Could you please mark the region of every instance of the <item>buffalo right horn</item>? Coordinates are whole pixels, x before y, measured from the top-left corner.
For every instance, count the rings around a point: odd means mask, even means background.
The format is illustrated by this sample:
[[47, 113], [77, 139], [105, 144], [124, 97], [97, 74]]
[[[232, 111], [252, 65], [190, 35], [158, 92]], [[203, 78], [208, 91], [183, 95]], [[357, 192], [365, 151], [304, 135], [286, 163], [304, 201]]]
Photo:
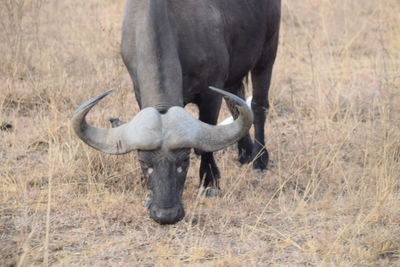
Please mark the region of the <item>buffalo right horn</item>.
[[92, 126], [87, 123], [85, 118], [88, 113], [99, 101], [112, 92], [112, 90], [109, 90], [91, 99], [80, 106], [75, 112], [72, 119], [72, 126], [75, 132], [81, 140], [90, 146], [96, 149], [109, 154], [124, 154], [136, 149], [145, 150], [153, 150], [159, 148], [162, 142], [161, 131], [162, 124], [159, 112], [153, 108], [146, 108], [139, 112], [131, 121], [116, 128], [99, 128]]

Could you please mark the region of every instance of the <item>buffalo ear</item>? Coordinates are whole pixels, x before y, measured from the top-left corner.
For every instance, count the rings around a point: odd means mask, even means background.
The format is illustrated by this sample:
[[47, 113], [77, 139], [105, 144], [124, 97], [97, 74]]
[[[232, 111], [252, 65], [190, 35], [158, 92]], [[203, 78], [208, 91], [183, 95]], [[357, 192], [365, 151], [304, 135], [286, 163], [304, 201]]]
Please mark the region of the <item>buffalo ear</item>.
[[111, 124], [112, 128], [115, 128], [124, 124], [126, 123], [122, 121], [118, 118], [115, 118], [111, 117], [110, 119], [109, 117], [109, 121]]

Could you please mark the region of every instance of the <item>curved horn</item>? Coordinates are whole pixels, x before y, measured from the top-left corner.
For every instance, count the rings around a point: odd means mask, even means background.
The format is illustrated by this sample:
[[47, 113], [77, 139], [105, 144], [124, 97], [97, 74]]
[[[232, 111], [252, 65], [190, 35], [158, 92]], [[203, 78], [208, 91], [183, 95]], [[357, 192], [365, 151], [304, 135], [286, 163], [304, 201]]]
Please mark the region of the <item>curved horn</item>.
[[75, 111], [72, 120], [72, 126], [75, 132], [81, 140], [90, 146], [105, 153], [114, 154], [124, 154], [136, 149], [151, 150], [160, 147], [162, 140], [160, 135], [161, 123], [160, 115], [156, 109], [152, 108], [147, 108], [138, 113], [130, 122], [115, 128], [99, 128], [92, 126], [87, 123], [85, 118], [88, 113], [99, 101], [112, 92], [112, 90], [108, 90], [84, 103]]
[[252, 125], [253, 119], [253, 113], [244, 100], [232, 94], [214, 87], [210, 87], [210, 89], [236, 103], [239, 114], [238, 118], [229, 124], [216, 126], [207, 124], [194, 118], [182, 108], [178, 107], [171, 107], [163, 119], [164, 139], [164, 143], [168, 148], [189, 147], [196, 148], [206, 152], [213, 152], [224, 148], [236, 142], [245, 135]]

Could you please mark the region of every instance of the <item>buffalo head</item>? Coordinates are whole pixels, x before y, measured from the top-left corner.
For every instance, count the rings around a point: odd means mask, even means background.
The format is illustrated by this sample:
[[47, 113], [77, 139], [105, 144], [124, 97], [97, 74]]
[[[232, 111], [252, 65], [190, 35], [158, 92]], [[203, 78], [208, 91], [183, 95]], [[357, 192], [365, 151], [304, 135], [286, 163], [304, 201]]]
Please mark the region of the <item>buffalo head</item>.
[[99, 128], [89, 125], [85, 119], [88, 112], [103, 98], [109, 94], [110, 90], [86, 102], [75, 111], [73, 118], [73, 129], [80, 139], [93, 148], [109, 154], [122, 154], [137, 150], [141, 167], [149, 189], [151, 193], [151, 199], [148, 206], [150, 217], [162, 224], [170, 224], [175, 223], [184, 217], [184, 210], [181, 199], [189, 164], [190, 149], [194, 148], [201, 151], [210, 152], [222, 149], [238, 141], [248, 130], [251, 126], [253, 118], [252, 112], [243, 100], [234, 95], [219, 89], [210, 87], [215, 92], [235, 102], [240, 115], [231, 124], [219, 126], [209, 125], [194, 118], [181, 107], [176, 106], [169, 108], [167, 112], [162, 114], [154, 108], [144, 108], [129, 122], [114, 128]]

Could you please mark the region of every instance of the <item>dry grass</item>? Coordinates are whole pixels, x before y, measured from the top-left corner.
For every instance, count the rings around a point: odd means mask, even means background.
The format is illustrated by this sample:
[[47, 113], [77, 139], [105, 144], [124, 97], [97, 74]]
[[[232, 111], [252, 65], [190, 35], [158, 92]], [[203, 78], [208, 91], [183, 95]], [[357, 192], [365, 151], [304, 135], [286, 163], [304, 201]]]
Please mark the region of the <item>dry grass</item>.
[[193, 156], [184, 197], [187, 214], [185, 220], [173, 226], [161, 226], [150, 220], [142, 203], [145, 193], [140, 184], [140, 173], [135, 154], [120, 157], [103, 155], [82, 144], [71, 131], [70, 120], [73, 110], [85, 100], [109, 88], [118, 89], [89, 117], [94, 124], [105, 125], [108, 116], [132, 117], [137, 111], [129, 78], [119, 56], [119, 33], [124, 1], [90, 0], [82, 1], [0, 0], [0, 109], [0, 123], [10, 123], [14, 128], [0, 131], [0, 266], [45, 265], [82, 266], [172, 265], [221, 266], [399, 266], [400, 262], [400, 89], [400, 6], [397, 0], [367, 0], [339, 1], [331, 0], [283, 1], [283, 16], [280, 48], [271, 91], [272, 106], [267, 127], [267, 145], [271, 153], [271, 173], [255, 177], [249, 167], [238, 168], [236, 164], [236, 151], [229, 149], [216, 154], [222, 174], [223, 196], [217, 199], [196, 198], [199, 159]]

